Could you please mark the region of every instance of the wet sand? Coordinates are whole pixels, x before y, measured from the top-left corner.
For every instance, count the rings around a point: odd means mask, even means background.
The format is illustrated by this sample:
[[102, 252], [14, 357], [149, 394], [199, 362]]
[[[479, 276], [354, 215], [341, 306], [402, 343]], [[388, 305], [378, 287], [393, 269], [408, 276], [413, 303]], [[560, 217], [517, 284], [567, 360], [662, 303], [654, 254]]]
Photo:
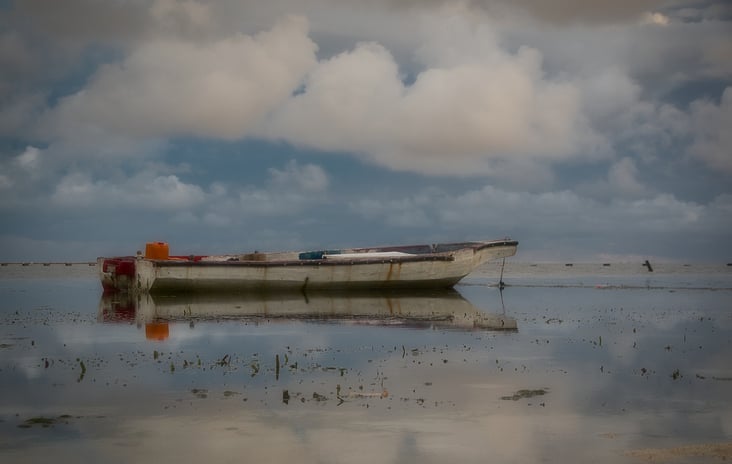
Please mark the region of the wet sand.
[[[220, 302], [217, 307], [248, 307], [246, 314], [196, 316], [196, 301], [190, 313], [172, 313], [169, 302], [155, 301], [144, 307], [102, 300], [94, 268], [87, 265], [16, 265], [0, 267], [0, 459], [4, 462], [36, 462], [52, 456], [55, 462], [201, 461], [332, 462], [720, 462], [731, 459], [732, 437], [732, 272], [725, 266], [654, 265], [654, 274], [637, 265], [507, 263], [503, 294], [496, 288], [498, 266], [494, 262], [468, 277], [454, 295], [434, 295], [419, 300], [409, 296], [278, 301], [280, 311], [299, 311], [297, 318], [271, 312], [272, 302]], [[474, 312], [515, 321], [515, 329], [482, 328], [458, 316]], [[428, 314], [414, 319], [415, 307], [429, 308]]]

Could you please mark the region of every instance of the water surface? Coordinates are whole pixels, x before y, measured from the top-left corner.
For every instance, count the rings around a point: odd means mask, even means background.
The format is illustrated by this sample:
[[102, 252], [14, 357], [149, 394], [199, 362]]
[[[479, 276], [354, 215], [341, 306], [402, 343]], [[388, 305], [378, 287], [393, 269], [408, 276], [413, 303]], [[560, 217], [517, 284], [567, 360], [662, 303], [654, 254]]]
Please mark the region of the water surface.
[[304, 296], [132, 300], [102, 297], [93, 265], [8, 265], [0, 268], [0, 459], [4, 462], [33, 462], [52, 458], [57, 462], [203, 461], [336, 462], [645, 462], [653, 458], [675, 462], [705, 462], [732, 458], [732, 271], [725, 265], [654, 264], [652, 273], [640, 264], [507, 264], [504, 270], [505, 291], [496, 288], [501, 264], [493, 262], [468, 277], [454, 292], [412, 295]]

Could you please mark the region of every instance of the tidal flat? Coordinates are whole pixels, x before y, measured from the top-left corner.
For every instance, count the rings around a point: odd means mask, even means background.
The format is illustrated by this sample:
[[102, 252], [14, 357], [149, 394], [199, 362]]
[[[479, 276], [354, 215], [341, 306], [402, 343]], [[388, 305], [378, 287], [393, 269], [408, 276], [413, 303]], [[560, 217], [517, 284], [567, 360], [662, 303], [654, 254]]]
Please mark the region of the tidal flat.
[[272, 295], [265, 297], [190, 298], [178, 297], [136, 299], [102, 296], [95, 267], [87, 264], [11, 264], [0, 267], [0, 461], [5, 462], [173, 462], [295, 462], [299, 463], [588, 462], [723, 462], [732, 458], [732, 266], [654, 263], [654, 273], [639, 263], [507, 263], [504, 272], [505, 290], [499, 290], [500, 263], [490, 263], [466, 278], [454, 291], [390, 295]]

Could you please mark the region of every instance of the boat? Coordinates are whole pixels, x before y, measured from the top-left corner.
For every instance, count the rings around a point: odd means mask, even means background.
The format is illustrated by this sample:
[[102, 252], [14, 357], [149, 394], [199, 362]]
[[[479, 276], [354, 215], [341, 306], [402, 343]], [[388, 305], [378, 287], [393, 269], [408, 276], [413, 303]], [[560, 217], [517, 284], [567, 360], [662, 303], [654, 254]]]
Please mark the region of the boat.
[[174, 294], [190, 292], [227, 292], [232, 293], [264, 291], [335, 291], [450, 288], [475, 269], [486, 262], [515, 255], [518, 241], [507, 238], [498, 240], [399, 246], [337, 249], [300, 252], [259, 252], [224, 255], [170, 255], [168, 243], [152, 242], [146, 244], [144, 256], [140, 251], [136, 256], [102, 257], [96, 259], [104, 292], [127, 292], [137, 294]]
[[148, 336], [155, 338], [167, 331], [170, 323], [193, 323], [207, 321], [231, 321], [259, 323], [299, 322], [413, 328], [439, 328], [469, 331], [484, 330], [517, 331], [517, 320], [505, 314], [505, 308], [500, 312], [484, 311], [467, 300], [455, 289], [440, 289], [428, 292], [350, 292], [342, 294], [322, 292], [307, 296], [296, 292], [231, 294], [211, 293], [193, 293], [171, 296], [164, 296], [148, 294], [136, 295], [125, 293], [103, 294], [100, 300], [98, 319], [104, 323], [125, 322], [145, 327]]

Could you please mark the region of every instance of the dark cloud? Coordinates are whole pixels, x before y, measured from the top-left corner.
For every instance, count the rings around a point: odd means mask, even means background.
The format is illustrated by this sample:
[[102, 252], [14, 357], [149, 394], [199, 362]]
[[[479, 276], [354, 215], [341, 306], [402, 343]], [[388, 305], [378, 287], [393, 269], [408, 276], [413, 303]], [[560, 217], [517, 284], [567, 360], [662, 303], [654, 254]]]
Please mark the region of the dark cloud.
[[115, 40], [128, 40], [138, 36], [149, 27], [150, 23], [148, 10], [149, 2], [134, 0], [129, 1], [111, 0], [71, 0], [59, 2], [39, 0], [25, 0], [16, 2], [9, 16], [11, 22], [27, 31], [32, 30], [35, 34], [44, 35], [55, 40], [84, 41]]
[[503, 8], [519, 8], [539, 19], [559, 24], [577, 22], [588, 22], [592, 23], [615, 22], [636, 19], [644, 13], [658, 9], [669, 3], [667, 0], [606, 0], [596, 1], [574, 0], [475, 0], [473, 3], [489, 11], [497, 5]]

